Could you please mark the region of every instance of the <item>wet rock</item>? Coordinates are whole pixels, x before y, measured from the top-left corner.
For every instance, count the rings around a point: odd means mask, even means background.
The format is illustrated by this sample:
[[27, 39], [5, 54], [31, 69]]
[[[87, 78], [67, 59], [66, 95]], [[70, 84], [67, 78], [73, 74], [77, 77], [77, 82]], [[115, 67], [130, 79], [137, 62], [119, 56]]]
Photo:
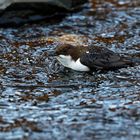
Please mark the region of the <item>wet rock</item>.
[[[48, 19], [48, 20], [59, 17], [59, 18], [63, 18], [66, 14], [63, 14], [69, 11], [71, 11], [79, 7], [84, 3], [88, 1], [86, 0], [75, 0], [77, 1], [71, 0], [49, 0], [37, 2], [33, 0], [28, 1], [22, 0], [24, 1], [20, 0], [12, 1], [13, 0], [9, 0], [5, 1], [0, 1], [0, 21], [0, 25], [4, 27], [13, 26], [18, 26], [29, 23], [33, 23], [39, 21]], [[59, 13], [61, 14], [58, 14]]]

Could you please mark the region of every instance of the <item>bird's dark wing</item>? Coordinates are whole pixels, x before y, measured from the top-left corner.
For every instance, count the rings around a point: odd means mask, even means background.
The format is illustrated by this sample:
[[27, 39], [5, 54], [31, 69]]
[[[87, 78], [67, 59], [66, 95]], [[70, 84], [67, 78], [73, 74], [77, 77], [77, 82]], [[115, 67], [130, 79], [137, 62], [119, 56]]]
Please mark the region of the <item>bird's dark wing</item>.
[[132, 62], [131, 61], [124, 58], [120, 56], [112, 51], [109, 50], [105, 48], [92, 48], [94, 49], [90, 49], [89, 52], [87, 52], [82, 55], [81, 55], [80, 59], [81, 63], [87, 66], [92, 69], [104, 69], [102, 70], [114, 69], [118, 68], [125, 67], [132, 64]]

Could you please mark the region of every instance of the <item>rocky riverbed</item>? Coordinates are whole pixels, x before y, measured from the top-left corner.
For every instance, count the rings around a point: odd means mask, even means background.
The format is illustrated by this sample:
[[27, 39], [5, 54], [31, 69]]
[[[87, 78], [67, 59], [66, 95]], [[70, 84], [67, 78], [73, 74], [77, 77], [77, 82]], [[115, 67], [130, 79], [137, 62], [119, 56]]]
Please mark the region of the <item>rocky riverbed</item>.
[[140, 136], [140, 64], [133, 67], [122, 68], [118, 70], [104, 72], [96, 71], [92, 73], [88, 73], [76, 72], [65, 68], [57, 62], [56, 58], [53, 55], [55, 49], [59, 43], [65, 43], [85, 45], [89, 45], [91, 44], [106, 47], [121, 55], [140, 58], [140, 4], [138, 0], [128, 1], [130, 0], [101, 0], [97, 2], [94, 1], [83, 5], [82, 8], [77, 11], [63, 15], [61, 14], [50, 19], [46, 18], [36, 23], [21, 25], [17, 27], [1, 27], [0, 30], [0, 101], [0, 140], [17, 140], [21, 139], [26, 140], [80, 140], [139, 140]]

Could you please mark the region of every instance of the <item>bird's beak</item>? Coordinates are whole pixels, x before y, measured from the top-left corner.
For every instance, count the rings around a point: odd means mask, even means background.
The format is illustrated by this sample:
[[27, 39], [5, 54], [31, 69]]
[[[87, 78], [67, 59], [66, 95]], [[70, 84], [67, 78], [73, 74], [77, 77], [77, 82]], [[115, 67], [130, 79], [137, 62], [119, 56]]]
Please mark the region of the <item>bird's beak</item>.
[[54, 57], [57, 57], [58, 55], [56, 51], [54, 51], [53, 54]]
[[55, 56], [55, 57], [58, 61], [60, 58], [59, 56]]
[[53, 57], [57, 56], [55, 52], [54, 51], [50, 51], [48, 54], [48, 56], [52, 56]]

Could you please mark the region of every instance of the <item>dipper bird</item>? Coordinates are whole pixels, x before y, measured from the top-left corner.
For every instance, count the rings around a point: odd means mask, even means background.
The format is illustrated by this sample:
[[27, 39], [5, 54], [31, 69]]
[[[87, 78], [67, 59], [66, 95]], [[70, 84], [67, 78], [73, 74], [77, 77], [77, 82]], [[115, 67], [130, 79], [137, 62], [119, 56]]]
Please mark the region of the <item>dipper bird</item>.
[[[112, 51], [104, 47], [90, 46], [75, 46], [68, 44], [64, 44], [62, 45], [61, 45], [56, 48], [56, 52], [57, 58], [60, 63], [66, 67], [70, 68], [77, 71], [81, 71], [100, 70], [105, 70], [116, 69], [129, 66], [133, 66], [135, 63], [136, 62], [132, 59], [127, 58], [119, 55]], [[138, 62], [140, 63], [140, 59]]]

